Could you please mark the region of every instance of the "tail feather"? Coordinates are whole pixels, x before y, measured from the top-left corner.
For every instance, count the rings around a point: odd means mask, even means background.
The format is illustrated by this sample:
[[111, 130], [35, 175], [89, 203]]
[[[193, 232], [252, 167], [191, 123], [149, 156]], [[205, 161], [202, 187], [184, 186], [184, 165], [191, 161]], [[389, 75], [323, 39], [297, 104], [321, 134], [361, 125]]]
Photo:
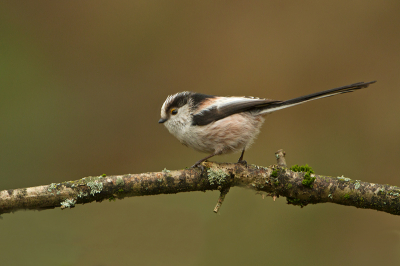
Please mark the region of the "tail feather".
[[311, 94], [299, 97], [285, 101], [274, 103], [268, 105], [263, 108], [260, 113], [264, 114], [290, 107], [310, 101], [319, 99], [336, 95], [355, 91], [356, 90], [366, 88], [371, 84], [375, 83], [377, 81], [373, 81], [369, 82], [361, 82], [337, 88], [332, 89]]

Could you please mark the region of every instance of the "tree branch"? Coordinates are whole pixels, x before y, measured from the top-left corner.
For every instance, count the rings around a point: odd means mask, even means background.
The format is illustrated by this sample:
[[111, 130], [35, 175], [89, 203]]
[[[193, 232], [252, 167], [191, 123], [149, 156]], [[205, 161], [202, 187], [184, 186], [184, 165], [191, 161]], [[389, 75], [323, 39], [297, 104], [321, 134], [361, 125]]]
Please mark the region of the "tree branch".
[[[23, 209], [40, 210], [61, 207], [61, 209], [71, 208], [78, 204], [82, 204], [97, 201], [121, 199], [125, 197], [165, 194], [173, 194], [183, 192], [214, 190], [220, 190], [221, 194], [214, 212], [218, 211], [229, 189], [234, 186], [243, 187], [261, 192], [265, 192], [274, 197], [283, 196], [287, 198], [287, 203], [303, 207], [309, 204], [324, 203], [328, 202], [360, 208], [371, 209], [382, 211], [396, 215], [400, 215], [400, 187], [369, 183], [344, 177], [335, 177], [316, 175], [307, 166], [291, 168], [294, 170], [286, 168], [285, 154], [283, 150], [279, 150], [276, 154], [278, 164], [267, 167], [240, 164], [203, 162], [204, 169], [187, 169], [171, 171], [165, 169], [161, 172], [107, 176], [86, 177], [78, 180], [28, 188], [4, 190], [0, 192], [0, 214], [12, 212]], [[296, 168], [306, 172], [295, 172]]]

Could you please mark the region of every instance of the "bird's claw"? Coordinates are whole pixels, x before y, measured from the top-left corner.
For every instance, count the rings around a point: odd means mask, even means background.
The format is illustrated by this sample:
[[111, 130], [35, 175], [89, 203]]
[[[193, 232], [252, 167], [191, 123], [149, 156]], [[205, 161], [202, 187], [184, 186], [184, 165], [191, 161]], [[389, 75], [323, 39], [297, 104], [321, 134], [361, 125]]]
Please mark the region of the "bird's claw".
[[236, 163], [244, 165], [246, 168], [247, 166], [247, 161], [243, 160], [238, 160], [238, 162]]
[[205, 169], [205, 167], [200, 163], [195, 163], [195, 164], [190, 167], [190, 168], [194, 169], [195, 168], [200, 168], [201, 172], [203, 173]]

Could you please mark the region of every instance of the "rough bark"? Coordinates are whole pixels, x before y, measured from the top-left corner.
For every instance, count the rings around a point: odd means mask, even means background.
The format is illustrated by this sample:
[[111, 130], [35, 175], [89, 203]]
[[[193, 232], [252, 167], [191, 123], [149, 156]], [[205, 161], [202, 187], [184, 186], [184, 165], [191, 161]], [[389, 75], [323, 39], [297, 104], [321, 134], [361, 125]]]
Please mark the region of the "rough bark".
[[318, 175], [308, 172], [295, 172], [286, 167], [285, 155], [284, 151], [280, 150], [276, 154], [278, 164], [267, 167], [240, 164], [203, 162], [204, 169], [187, 169], [171, 171], [165, 169], [160, 172], [106, 176], [87, 177], [78, 180], [28, 188], [4, 190], [0, 192], [0, 214], [12, 212], [19, 210], [40, 210], [61, 207], [61, 209], [71, 208], [78, 204], [82, 204], [97, 201], [121, 199], [125, 197], [165, 194], [173, 194], [183, 192], [215, 190], [221, 190], [221, 195], [213, 212], [217, 212], [230, 188], [235, 186], [248, 188], [274, 197], [283, 196], [287, 198], [287, 203], [303, 207], [309, 204], [325, 203], [327, 202], [367, 209], [373, 209], [400, 216], [400, 188], [395, 186], [369, 183], [344, 177], [334, 177]]

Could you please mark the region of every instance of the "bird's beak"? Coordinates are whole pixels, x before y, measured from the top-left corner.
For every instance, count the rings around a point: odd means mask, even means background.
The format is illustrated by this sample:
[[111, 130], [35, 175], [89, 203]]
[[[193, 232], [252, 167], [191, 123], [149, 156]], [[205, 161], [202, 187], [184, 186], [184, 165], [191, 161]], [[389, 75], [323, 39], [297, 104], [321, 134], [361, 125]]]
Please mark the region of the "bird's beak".
[[161, 118], [158, 122], [159, 123], [163, 123], [167, 121], [167, 119], [165, 119]]

